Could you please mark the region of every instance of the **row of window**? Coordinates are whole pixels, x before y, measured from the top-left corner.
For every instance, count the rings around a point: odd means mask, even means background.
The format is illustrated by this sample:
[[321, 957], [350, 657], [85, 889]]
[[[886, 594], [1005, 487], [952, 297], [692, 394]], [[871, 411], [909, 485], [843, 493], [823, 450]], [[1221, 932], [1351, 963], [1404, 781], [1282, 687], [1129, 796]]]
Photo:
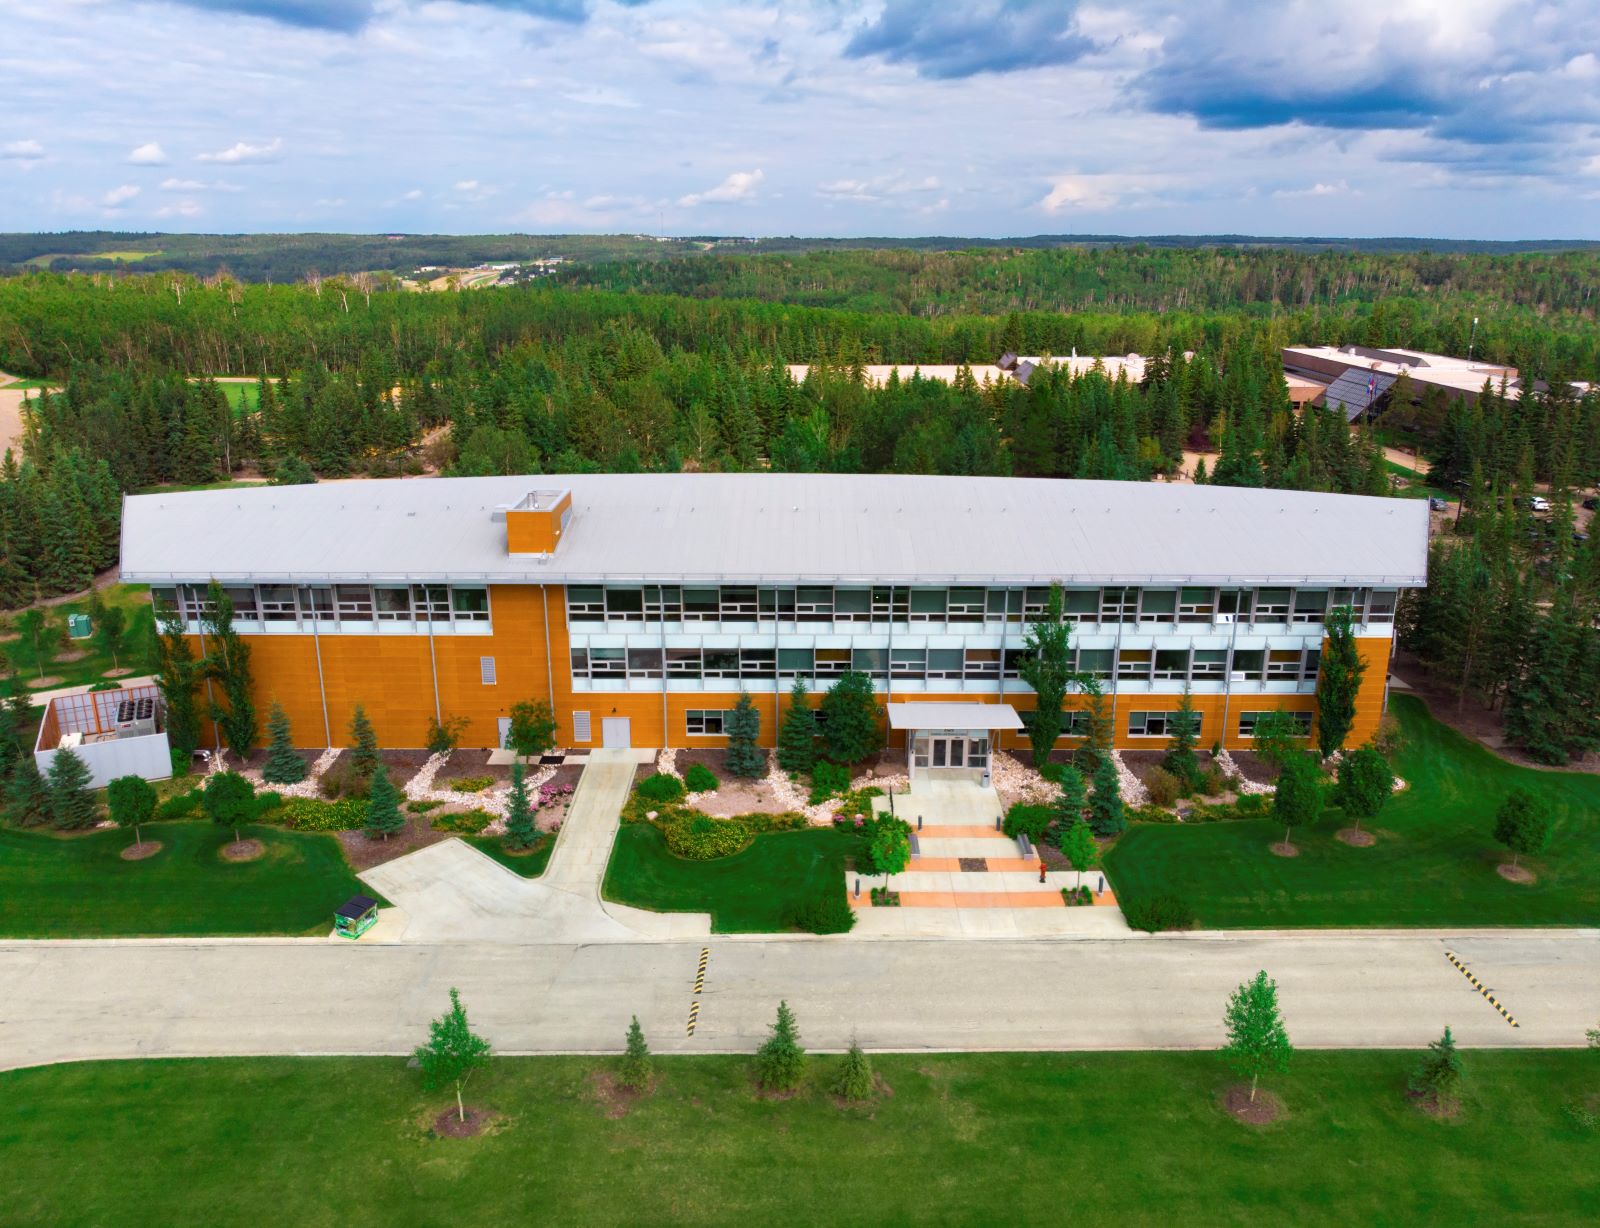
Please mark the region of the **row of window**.
[[[570, 651], [573, 680], [636, 679], [752, 679], [832, 678], [853, 671], [879, 678], [910, 680], [993, 681], [1003, 677], [1017, 680], [1025, 649], [961, 648], [695, 648], [578, 647]], [[1074, 651], [1074, 668], [1099, 678], [1133, 681], [1315, 681], [1320, 661], [1320, 648], [1222, 649], [1081, 648]]]
[[[301, 586], [264, 584], [223, 587], [234, 608], [235, 620], [271, 623], [326, 624], [329, 630], [344, 624], [369, 624], [389, 622], [488, 624], [490, 617], [488, 591], [484, 586], [335, 584]], [[200, 622], [211, 613], [207, 585], [183, 585], [152, 588], [152, 597], [158, 608], [177, 610], [186, 622]]]
[[[1127, 719], [1127, 734], [1132, 737], [1171, 737], [1175, 733], [1180, 714], [1174, 710], [1162, 711], [1131, 711]], [[686, 734], [694, 736], [723, 736], [731, 710], [687, 710], [686, 715]], [[1064, 714], [1063, 737], [1083, 737], [1087, 735], [1088, 711], [1076, 710]], [[1245, 711], [1238, 714], [1238, 734], [1242, 737], [1254, 737], [1257, 722], [1268, 714], [1263, 711]], [[1309, 712], [1297, 711], [1289, 713], [1298, 727], [1298, 736], [1309, 737], [1313, 715]], [[1205, 726], [1204, 714], [1196, 711], [1193, 715], [1197, 737], [1203, 737]]]
[[[964, 587], [698, 586], [571, 586], [567, 591], [569, 621], [576, 623], [617, 622], [656, 623], [836, 623], [843, 622], [1026, 623], [1044, 618], [1050, 593], [1047, 587], [1007, 588]], [[1396, 590], [1312, 587], [1302, 588], [1118, 587], [1064, 589], [1064, 617], [1072, 623], [1321, 623], [1332, 607], [1350, 606], [1358, 623], [1391, 622], [1397, 597]]]

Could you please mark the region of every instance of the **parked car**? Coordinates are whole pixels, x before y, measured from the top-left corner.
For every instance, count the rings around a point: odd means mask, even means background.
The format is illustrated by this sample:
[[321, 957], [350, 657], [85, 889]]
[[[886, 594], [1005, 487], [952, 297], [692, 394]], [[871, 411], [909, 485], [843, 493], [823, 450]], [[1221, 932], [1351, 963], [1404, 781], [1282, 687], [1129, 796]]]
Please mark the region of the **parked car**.
[[1448, 501], [1442, 497], [1434, 496], [1430, 496], [1429, 501], [1429, 506], [1431, 510], [1438, 511], [1443, 511], [1448, 509], [1449, 505]]
[[1589, 510], [1595, 510], [1600, 507], [1600, 498], [1592, 496], [1582, 500], [1582, 508]]
[[1529, 506], [1532, 511], [1537, 512], [1547, 512], [1551, 509], [1548, 500], [1541, 496], [1532, 496], [1529, 500]]

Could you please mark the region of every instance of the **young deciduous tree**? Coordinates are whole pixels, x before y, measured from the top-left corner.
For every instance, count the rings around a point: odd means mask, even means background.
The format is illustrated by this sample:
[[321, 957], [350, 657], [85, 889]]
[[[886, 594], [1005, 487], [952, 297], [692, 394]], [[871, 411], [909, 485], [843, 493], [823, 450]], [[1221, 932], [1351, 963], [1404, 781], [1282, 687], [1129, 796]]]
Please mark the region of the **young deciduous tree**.
[[827, 759], [840, 764], [857, 764], [879, 750], [883, 744], [883, 736], [878, 723], [876, 702], [871, 679], [866, 673], [852, 671], [841, 675], [824, 696], [821, 706], [824, 732], [823, 738]]
[[1355, 828], [1359, 831], [1362, 820], [1374, 820], [1392, 794], [1395, 780], [1386, 759], [1373, 747], [1361, 747], [1345, 754], [1339, 762], [1337, 799], [1345, 814], [1353, 820]]
[[266, 758], [262, 768], [262, 781], [271, 784], [294, 784], [304, 780], [308, 767], [293, 748], [291, 723], [281, 704], [274, 702], [269, 712], [268, 726], [269, 742]]
[[1077, 679], [1071, 645], [1071, 625], [1063, 620], [1063, 594], [1060, 585], [1052, 584], [1044, 617], [1028, 627], [1017, 668], [1019, 675], [1036, 693], [1035, 710], [1028, 716], [1027, 729], [1035, 770], [1044, 765], [1061, 734], [1063, 723], [1063, 706], [1069, 686]]
[[1513, 867], [1517, 866], [1521, 855], [1532, 855], [1541, 851], [1547, 846], [1551, 832], [1551, 821], [1547, 812], [1541, 810], [1532, 795], [1519, 788], [1508, 794], [1497, 810], [1493, 834], [1496, 841], [1513, 853]]
[[463, 1088], [473, 1072], [487, 1065], [491, 1052], [490, 1044], [472, 1031], [457, 989], [449, 990], [451, 1007], [445, 1014], [431, 1022], [428, 1041], [415, 1050], [414, 1056], [422, 1073], [425, 1090], [431, 1090], [444, 1086], [453, 1086], [458, 1106], [458, 1120], [465, 1122]]
[[349, 760], [356, 772], [363, 777], [369, 777], [381, 769], [379, 746], [375, 730], [362, 705], [358, 703], [354, 708], [348, 729], [353, 745]]
[[810, 704], [805, 681], [797, 678], [791, 688], [789, 700], [780, 729], [777, 750], [779, 765], [787, 772], [798, 774], [810, 772], [816, 758], [816, 740], [818, 731], [815, 713]]
[[728, 771], [733, 775], [745, 778], [755, 778], [763, 776], [766, 770], [765, 757], [757, 745], [760, 732], [760, 716], [749, 695], [742, 691], [726, 722], [728, 741], [725, 760]]
[[632, 1018], [626, 1034], [626, 1049], [620, 1064], [617, 1082], [622, 1086], [637, 1091], [647, 1088], [653, 1075], [653, 1063], [650, 1051], [636, 1015]]
[[102, 604], [93, 629], [97, 642], [112, 657], [114, 668], [120, 669], [120, 654], [128, 625], [127, 609], [123, 606]]
[[1089, 822], [1095, 835], [1105, 838], [1119, 834], [1127, 826], [1118, 772], [1114, 760], [1107, 754], [1101, 757], [1093, 773], [1093, 791], [1089, 800]]
[[406, 821], [400, 810], [400, 795], [385, 769], [380, 767], [372, 778], [364, 830], [369, 838], [380, 837], [386, 841], [390, 835], [403, 829]]
[[1437, 1110], [1447, 1110], [1455, 1104], [1463, 1078], [1463, 1066], [1450, 1029], [1447, 1025], [1440, 1040], [1430, 1043], [1427, 1053], [1410, 1076], [1408, 1088], [1412, 1095], [1431, 1104]]
[[254, 788], [249, 779], [233, 771], [218, 771], [210, 774], [206, 780], [202, 797], [202, 809], [216, 825], [233, 829], [235, 844], [239, 841], [240, 828], [254, 818]]
[[425, 745], [431, 755], [449, 754], [456, 750], [461, 736], [470, 723], [469, 718], [462, 716], [447, 716], [442, 721], [430, 717]]
[[70, 748], [63, 748], [55, 752], [48, 771], [49, 808], [53, 824], [57, 829], [74, 830], [91, 826], [96, 820], [97, 813], [94, 798], [89, 786], [93, 776], [82, 758]]
[[846, 1057], [833, 1083], [833, 1092], [842, 1099], [852, 1102], [863, 1102], [871, 1097], [875, 1087], [875, 1077], [870, 1061], [853, 1036]]
[[1323, 796], [1316, 761], [1307, 754], [1299, 754], [1292, 757], [1285, 763], [1277, 781], [1273, 802], [1273, 815], [1286, 829], [1283, 843], [1286, 849], [1292, 848], [1291, 836], [1293, 828], [1313, 823], [1321, 815]]
[[506, 844], [515, 849], [526, 849], [532, 846], [538, 835], [534, 814], [525, 779], [525, 771], [522, 763], [518, 761], [512, 764], [511, 783], [508, 798]]
[[876, 871], [884, 875], [886, 880], [890, 874], [902, 872], [909, 863], [910, 856], [909, 839], [902, 823], [891, 820], [880, 820], [870, 842], [869, 857]]
[[27, 645], [32, 651], [40, 680], [46, 676], [45, 670], [51, 656], [52, 647], [47, 630], [47, 616], [45, 610], [32, 606], [18, 614], [15, 624], [20, 643]]
[[1061, 850], [1075, 871], [1082, 873], [1094, 869], [1099, 862], [1099, 849], [1089, 824], [1080, 819], [1068, 828], [1061, 840]]
[[203, 623], [207, 638], [206, 672], [220, 685], [224, 704], [211, 703], [211, 717], [216, 722], [229, 749], [242, 762], [249, 757], [258, 739], [259, 727], [253, 699], [249, 644], [234, 628], [234, 606], [225, 589], [214, 578], [208, 587], [207, 608]]
[[148, 781], [138, 775], [126, 775], [111, 780], [108, 785], [108, 805], [111, 818], [120, 827], [134, 829], [136, 843], [142, 843], [141, 827], [152, 819], [157, 801], [156, 792]]
[[1317, 737], [1322, 758], [1326, 758], [1341, 748], [1354, 722], [1356, 698], [1367, 666], [1359, 654], [1353, 628], [1353, 616], [1349, 606], [1337, 606], [1328, 613], [1325, 626], [1326, 646], [1322, 653], [1316, 692], [1318, 704]]
[[799, 1035], [793, 1014], [785, 1001], [781, 1001], [771, 1033], [755, 1054], [755, 1072], [758, 1083], [767, 1090], [784, 1091], [792, 1090], [799, 1085], [805, 1069], [805, 1053], [799, 1042]]
[[1263, 969], [1252, 979], [1240, 985], [1230, 997], [1225, 1014], [1227, 1040], [1221, 1052], [1239, 1076], [1250, 1078], [1250, 1100], [1254, 1102], [1260, 1074], [1286, 1071], [1292, 1049], [1278, 1006], [1276, 985]]
[[1274, 709], [1258, 717], [1253, 731], [1253, 746], [1256, 754], [1281, 771], [1288, 761], [1302, 753], [1307, 735], [1293, 714], [1282, 709]]
[[524, 759], [545, 754], [555, 746], [557, 724], [550, 704], [544, 699], [521, 700], [512, 705], [506, 739], [507, 747]]

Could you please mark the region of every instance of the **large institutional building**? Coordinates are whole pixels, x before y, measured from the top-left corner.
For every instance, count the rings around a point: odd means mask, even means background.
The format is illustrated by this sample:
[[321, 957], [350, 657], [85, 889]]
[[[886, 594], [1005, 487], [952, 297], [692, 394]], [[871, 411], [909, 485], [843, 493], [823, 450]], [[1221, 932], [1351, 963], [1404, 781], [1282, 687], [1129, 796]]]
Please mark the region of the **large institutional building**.
[[[123, 575], [179, 609], [197, 638], [208, 580], [225, 585], [250, 644], [259, 705], [282, 702], [302, 746], [344, 745], [354, 705], [363, 704], [386, 747], [422, 746], [432, 719], [467, 718], [464, 745], [497, 745], [513, 702], [547, 697], [565, 746], [719, 747], [727, 714], [742, 690], [755, 698], [769, 746], [794, 678], [820, 692], [846, 670], [870, 674], [883, 702], [892, 747], [908, 749], [914, 768], [982, 768], [991, 745], [1025, 746], [1019, 719], [1034, 703], [1017, 670], [1028, 626], [1043, 615], [1052, 583], [1062, 584], [1079, 669], [1101, 678], [1121, 748], [1162, 748], [1185, 686], [1201, 716], [1200, 742], [1247, 749], [1260, 714], [1279, 708], [1313, 717], [1326, 614], [1335, 605], [1351, 605], [1367, 669], [1351, 744], [1370, 738], [1380, 717], [1399, 592], [1426, 582], [1426, 502], [1206, 486], [967, 477], [686, 474], [387, 480], [133, 496], [124, 508]], [[1078, 744], [1083, 717], [1074, 716], [1062, 748]]]

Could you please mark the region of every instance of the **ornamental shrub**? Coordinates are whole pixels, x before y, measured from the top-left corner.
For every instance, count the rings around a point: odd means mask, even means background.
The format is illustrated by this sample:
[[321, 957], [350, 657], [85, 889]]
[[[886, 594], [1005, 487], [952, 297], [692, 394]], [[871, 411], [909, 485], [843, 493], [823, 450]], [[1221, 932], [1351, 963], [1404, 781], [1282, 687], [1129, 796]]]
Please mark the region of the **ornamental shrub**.
[[1172, 772], [1162, 767], [1156, 767], [1147, 773], [1144, 780], [1151, 804], [1162, 807], [1172, 807], [1183, 793], [1183, 785]]
[[1122, 907], [1126, 919], [1130, 927], [1146, 932], [1190, 929], [1197, 923], [1193, 908], [1179, 897], [1172, 895], [1162, 895], [1131, 903], [1123, 902]]
[[294, 830], [310, 832], [332, 832], [361, 829], [366, 821], [368, 807], [363, 799], [349, 798], [328, 802], [296, 797], [288, 800], [283, 807], [285, 825]]
[[1020, 834], [1026, 834], [1036, 846], [1048, 830], [1055, 816], [1049, 805], [1039, 805], [1017, 802], [1011, 806], [1004, 817], [1003, 828], [1006, 835], [1014, 838]]
[[416, 800], [406, 803], [406, 809], [415, 814], [425, 814], [443, 805], [443, 801], [435, 800]]
[[733, 817], [752, 833], [758, 833], [806, 829], [811, 823], [804, 814], [793, 811], [775, 813], [757, 812]]
[[847, 933], [853, 928], [856, 918], [842, 883], [790, 909], [783, 919], [787, 928], [818, 934]]
[[826, 761], [818, 761], [812, 767], [812, 787], [808, 804], [818, 805], [833, 797], [842, 795], [848, 791], [850, 783], [849, 771], [845, 767]]
[[658, 772], [647, 777], [636, 786], [636, 793], [645, 801], [664, 804], [680, 801], [684, 795], [684, 783], [678, 777]]
[[353, 757], [353, 752], [344, 752], [318, 780], [318, 787], [323, 796], [330, 799], [347, 798], [365, 798], [370, 790], [373, 771]]
[[713, 771], [701, 763], [692, 763], [683, 774], [683, 783], [688, 792], [697, 793], [715, 791], [721, 784]]
[[751, 841], [751, 834], [743, 824], [735, 820], [715, 818], [693, 810], [677, 810], [656, 824], [665, 837], [669, 850], [675, 855], [688, 860], [705, 861], [733, 855], [743, 850]]
[[431, 827], [437, 831], [444, 831], [461, 834], [479, 834], [489, 825], [494, 817], [480, 809], [472, 809], [462, 812], [450, 813], [438, 816], [431, 821]]
[[174, 820], [191, 816], [200, 806], [204, 791], [197, 787], [186, 792], [175, 794], [158, 803], [155, 813], [156, 820]]
[[451, 779], [445, 782], [445, 787], [454, 792], [467, 793], [479, 793], [495, 784], [495, 778], [491, 774], [482, 776], [464, 776]]
[[866, 786], [859, 789], [847, 791], [844, 795], [835, 817], [836, 823], [841, 820], [851, 820], [870, 817], [873, 813], [872, 798], [883, 796], [884, 791], [876, 786]]

